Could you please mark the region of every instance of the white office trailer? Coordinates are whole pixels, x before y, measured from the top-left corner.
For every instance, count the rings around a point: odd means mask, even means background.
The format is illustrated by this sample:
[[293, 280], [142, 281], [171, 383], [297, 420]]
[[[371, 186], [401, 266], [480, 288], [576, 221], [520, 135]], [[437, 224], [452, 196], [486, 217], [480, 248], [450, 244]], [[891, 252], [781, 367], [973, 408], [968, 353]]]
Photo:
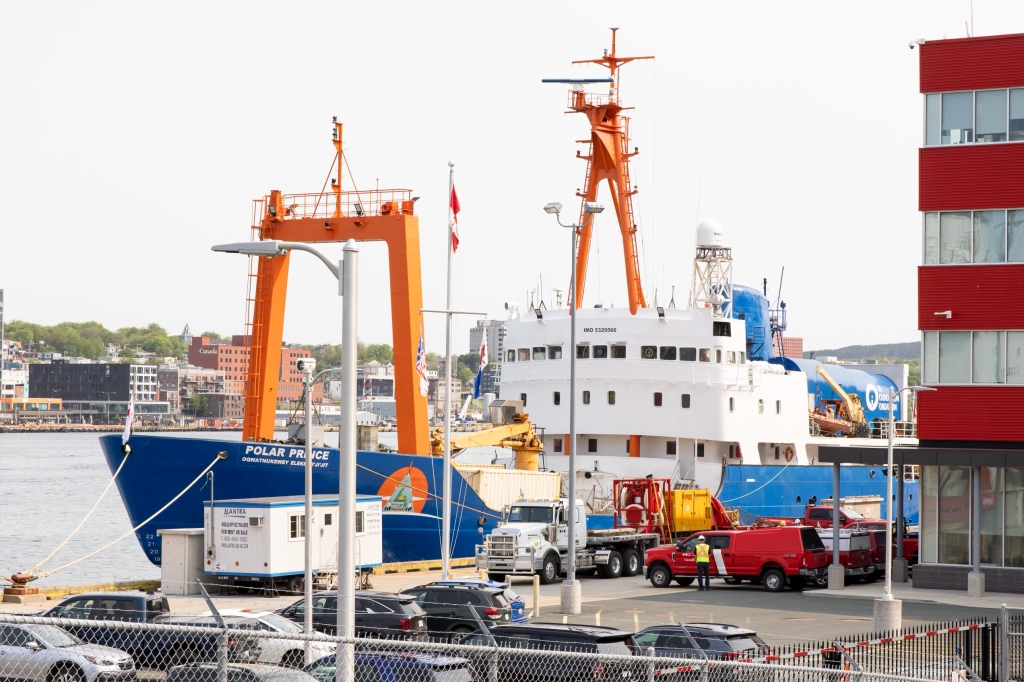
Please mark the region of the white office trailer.
[[[294, 592], [301, 592], [305, 563], [305, 499], [301, 495], [293, 496], [204, 501], [204, 572], [221, 580], [238, 583], [254, 582]], [[314, 582], [318, 588], [333, 584], [337, 572], [339, 507], [337, 496], [315, 495], [313, 499], [313, 517], [310, 521]], [[355, 499], [356, 525], [353, 552], [357, 571], [366, 572], [382, 564], [382, 498], [378, 496], [359, 496]]]

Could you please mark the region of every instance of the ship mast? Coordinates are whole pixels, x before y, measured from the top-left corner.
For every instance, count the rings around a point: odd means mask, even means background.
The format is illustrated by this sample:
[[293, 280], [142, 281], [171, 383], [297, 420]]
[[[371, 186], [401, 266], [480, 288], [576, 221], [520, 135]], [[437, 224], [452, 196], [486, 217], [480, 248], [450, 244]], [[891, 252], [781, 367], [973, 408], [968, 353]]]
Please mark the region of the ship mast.
[[580, 230], [576, 258], [577, 291], [572, 293], [576, 308], [581, 308], [593, 225], [583, 213], [582, 202], [595, 202], [599, 183], [603, 180], [607, 181], [621, 234], [624, 254], [627, 291], [631, 314], [647, 305], [641, 286], [636, 238], [637, 229], [632, 202], [637, 190], [631, 187], [629, 167], [629, 159], [639, 153], [638, 147], [630, 150], [629, 119], [620, 113], [633, 107], [623, 107], [619, 97], [619, 70], [622, 65], [635, 60], [655, 59], [653, 56], [631, 57], [619, 57], [616, 52], [616, 28], [612, 28], [612, 45], [602, 58], [572, 61], [573, 64], [593, 63], [608, 68], [610, 79], [600, 82], [611, 82], [608, 94], [585, 93], [583, 86], [584, 80], [577, 80], [569, 95], [569, 112], [584, 113], [590, 122], [591, 138], [580, 143], [589, 143], [588, 153], [576, 155], [588, 162], [582, 192], [576, 193], [582, 198], [579, 224], [585, 224]]

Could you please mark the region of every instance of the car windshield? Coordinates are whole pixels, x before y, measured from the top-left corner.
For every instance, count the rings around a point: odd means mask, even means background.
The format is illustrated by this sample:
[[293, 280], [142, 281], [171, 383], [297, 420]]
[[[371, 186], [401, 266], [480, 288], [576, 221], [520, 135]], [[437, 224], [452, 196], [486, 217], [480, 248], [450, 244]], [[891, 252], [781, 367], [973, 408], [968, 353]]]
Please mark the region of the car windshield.
[[500, 607], [506, 607], [510, 605], [505, 595], [499, 592], [493, 594], [493, 598], [494, 602]]
[[855, 520], [859, 520], [865, 518], [863, 515], [851, 509], [843, 508], [843, 511], [848, 518]]
[[519, 522], [552, 523], [553, 517], [553, 510], [549, 507], [527, 507], [515, 506], [510, 509], [509, 518], [509, 522]]
[[73, 646], [83, 643], [79, 639], [60, 627], [48, 625], [26, 625], [29, 630], [49, 644], [56, 647], [64, 647]]
[[290, 620], [276, 614], [267, 614], [258, 618], [279, 632], [292, 633], [301, 633], [303, 628]]

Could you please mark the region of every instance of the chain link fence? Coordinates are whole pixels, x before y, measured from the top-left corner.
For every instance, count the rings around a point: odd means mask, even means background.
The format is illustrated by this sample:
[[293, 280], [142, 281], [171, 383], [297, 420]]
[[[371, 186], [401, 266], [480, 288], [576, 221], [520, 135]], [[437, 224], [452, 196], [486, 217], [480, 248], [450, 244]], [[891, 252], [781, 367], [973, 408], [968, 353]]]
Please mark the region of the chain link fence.
[[658, 657], [653, 649], [641, 650], [630, 637], [610, 641], [599, 628], [593, 628], [597, 636], [567, 643], [538, 627], [539, 635], [491, 638], [488, 629], [446, 641], [435, 638], [339, 638], [320, 633], [285, 633], [266, 630], [252, 619], [225, 615], [222, 627], [214, 616], [171, 618], [158, 623], [133, 623], [0, 614], [0, 680], [23, 682], [124, 682], [139, 679], [172, 682], [335, 682], [337, 652], [352, 651], [354, 682], [536, 682], [562, 680], [613, 680], [617, 682], [851, 682], [921, 681], [970, 682], [974, 673], [961, 661], [928, 659], [897, 667], [846, 651], [802, 657], [782, 656], [752, 661]]
[[999, 660], [1000, 682], [1019, 681], [1024, 679], [1024, 608], [1012, 608], [1002, 604], [1000, 611], [1000, 655]]

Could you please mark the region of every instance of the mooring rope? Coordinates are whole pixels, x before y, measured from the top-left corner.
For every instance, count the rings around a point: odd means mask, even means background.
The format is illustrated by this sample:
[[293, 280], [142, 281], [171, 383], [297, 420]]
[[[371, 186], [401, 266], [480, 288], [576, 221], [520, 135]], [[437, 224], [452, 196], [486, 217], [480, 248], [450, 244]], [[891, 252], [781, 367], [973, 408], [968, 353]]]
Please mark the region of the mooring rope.
[[117, 478], [128, 458], [131, 450], [125, 455], [117, 470], [106, 486], [93, 506], [77, 526], [51, 553], [31, 567], [26, 573], [32, 575], [38, 567], [53, 557], [80, 529], [97, 508]]
[[133, 534], [140, 528], [149, 522], [164, 511], [175, 502], [202, 478], [208, 473], [218, 461], [227, 457], [227, 453], [223, 451], [217, 453], [213, 461], [190, 483], [177, 495], [160, 509], [149, 517], [121, 536], [100, 548], [74, 561], [46, 572], [42, 573], [37, 577], [45, 577], [81, 562], [101, 552]]

